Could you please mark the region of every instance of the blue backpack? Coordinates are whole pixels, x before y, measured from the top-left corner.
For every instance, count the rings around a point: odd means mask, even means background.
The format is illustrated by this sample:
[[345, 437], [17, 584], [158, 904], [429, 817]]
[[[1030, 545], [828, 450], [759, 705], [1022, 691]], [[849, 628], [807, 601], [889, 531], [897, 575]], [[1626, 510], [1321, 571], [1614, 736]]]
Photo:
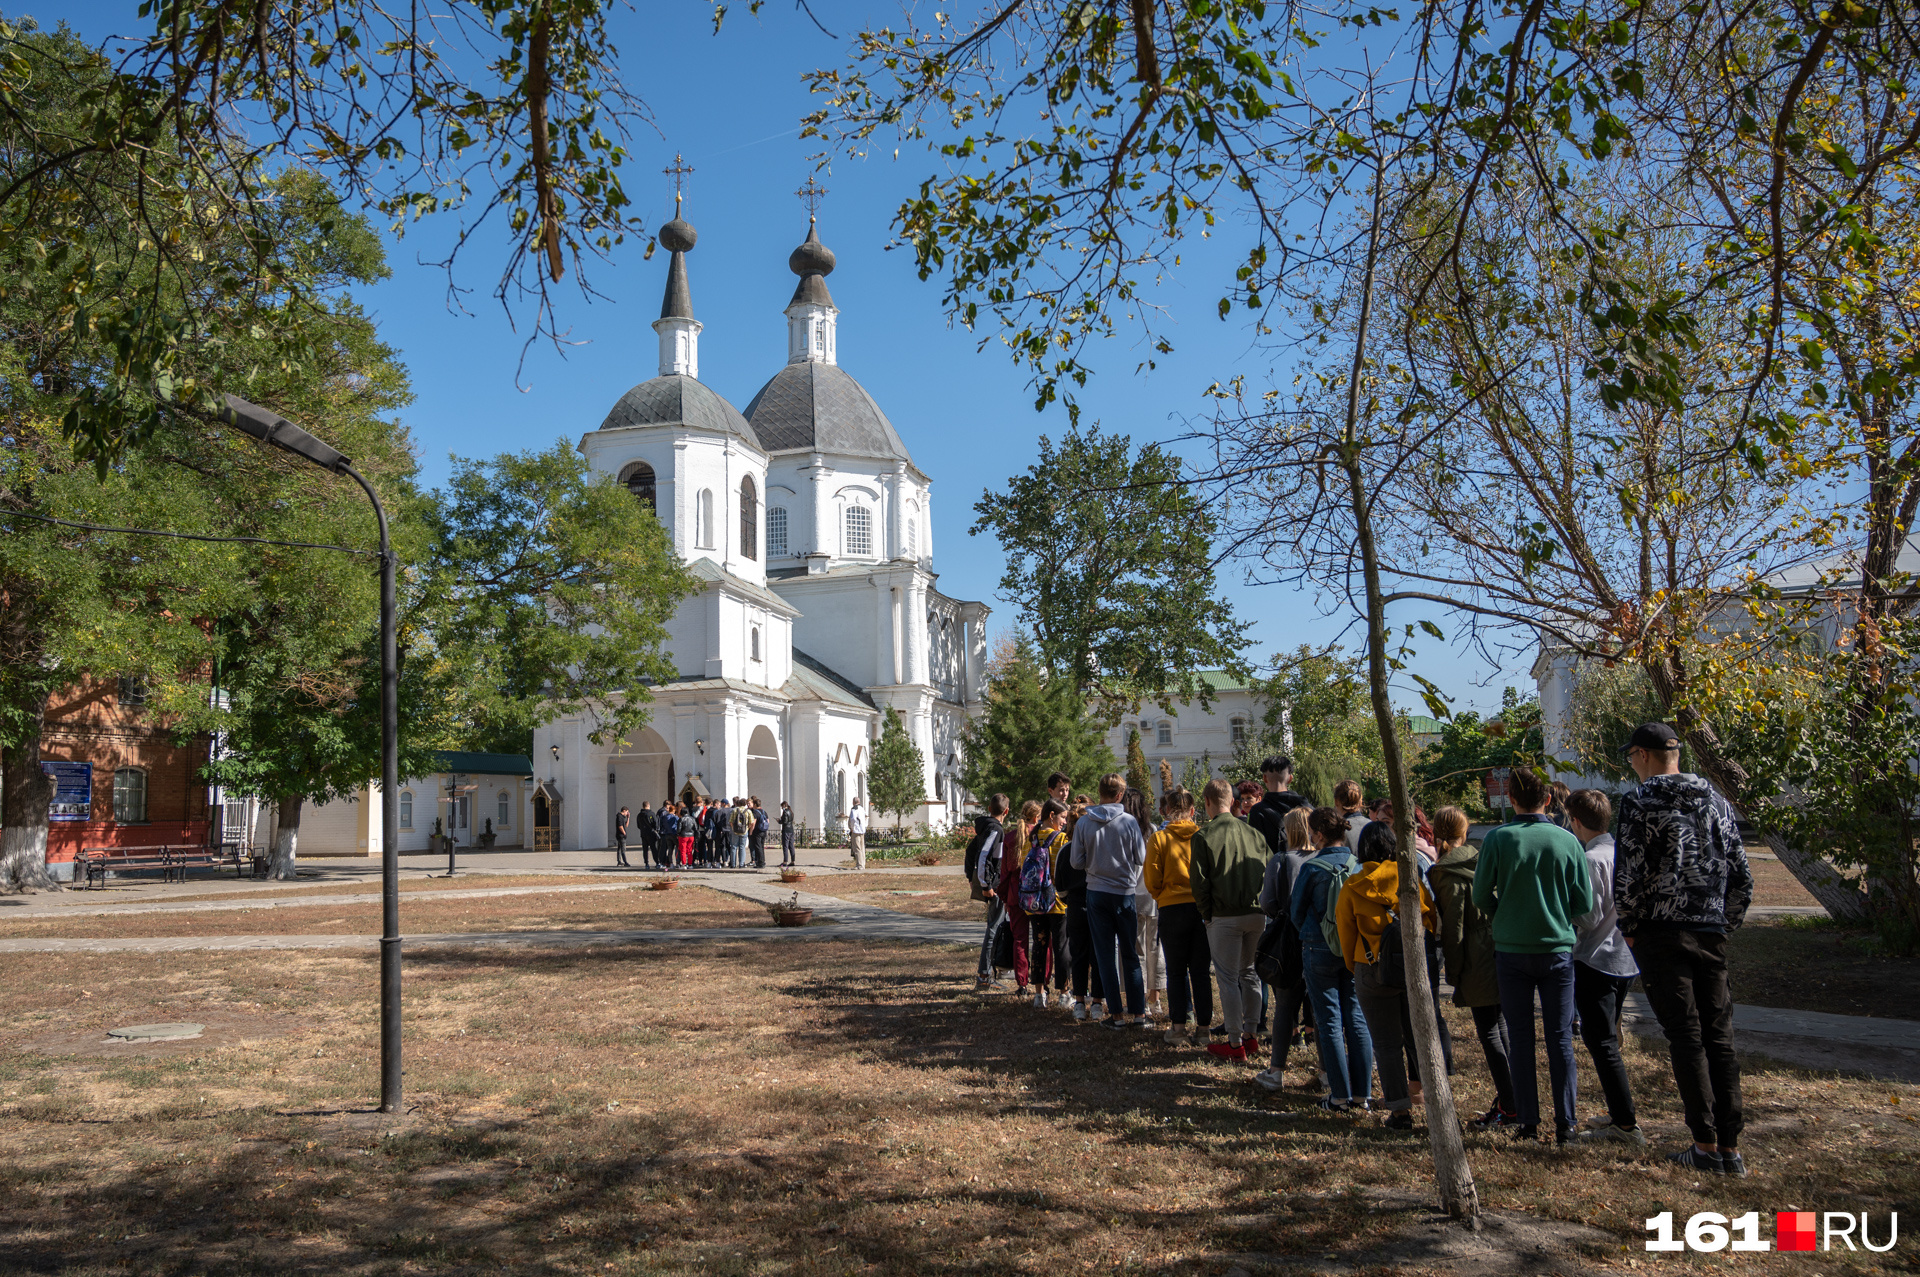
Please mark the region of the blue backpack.
[[1035, 845], [1027, 854], [1022, 863], [1018, 886], [1018, 900], [1022, 911], [1029, 915], [1050, 913], [1057, 901], [1051, 851], [1054, 840], [1050, 838]]

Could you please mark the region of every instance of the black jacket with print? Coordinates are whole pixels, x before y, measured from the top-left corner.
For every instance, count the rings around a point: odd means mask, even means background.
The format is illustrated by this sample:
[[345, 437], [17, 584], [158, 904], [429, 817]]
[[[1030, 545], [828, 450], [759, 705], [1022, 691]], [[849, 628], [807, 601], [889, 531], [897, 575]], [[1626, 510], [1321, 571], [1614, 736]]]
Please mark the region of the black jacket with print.
[[1617, 826], [1614, 885], [1620, 928], [1628, 934], [1645, 925], [1734, 928], [1742, 923], [1751, 899], [1753, 880], [1734, 814], [1728, 802], [1701, 777], [1684, 773], [1651, 777], [1622, 799]]

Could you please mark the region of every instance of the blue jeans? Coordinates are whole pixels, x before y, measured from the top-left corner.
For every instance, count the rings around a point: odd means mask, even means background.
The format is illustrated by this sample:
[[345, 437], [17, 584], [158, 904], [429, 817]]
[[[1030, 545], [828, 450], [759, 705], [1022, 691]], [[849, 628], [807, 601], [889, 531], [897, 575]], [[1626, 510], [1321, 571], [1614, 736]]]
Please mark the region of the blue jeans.
[[1534, 1127], [1541, 1122], [1535, 1058], [1536, 1034], [1534, 1008], [1536, 990], [1546, 1033], [1546, 1045], [1553, 1098], [1553, 1115], [1557, 1130], [1571, 1130], [1575, 1121], [1577, 1100], [1572, 1028], [1574, 1009], [1574, 968], [1570, 953], [1531, 954], [1495, 952], [1495, 964], [1502, 1011], [1511, 1041], [1510, 1064], [1519, 1124]]
[[744, 867], [746, 860], [747, 834], [743, 833], [732, 833], [730, 837], [730, 865], [735, 868]]
[[1321, 1066], [1327, 1076], [1330, 1099], [1336, 1103], [1350, 1103], [1367, 1099], [1374, 1056], [1369, 1031], [1358, 1004], [1354, 979], [1343, 960], [1323, 947], [1307, 946], [1303, 951], [1307, 992], [1315, 1027], [1316, 1042]]
[[[1088, 890], [1086, 894], [1087, 921], [1092, 941], [1093, 954], [1110, 1016], [1123, 1015], [1120, 996], [1124, 984], [1126, 1002], [1124, 1013], [1136, 1017], [1145, 1011], [1144, 983], [1137, 942], [1138, 930], [1133, 895]], [[1116, 961], [1116, 940], [1120, 948]]]

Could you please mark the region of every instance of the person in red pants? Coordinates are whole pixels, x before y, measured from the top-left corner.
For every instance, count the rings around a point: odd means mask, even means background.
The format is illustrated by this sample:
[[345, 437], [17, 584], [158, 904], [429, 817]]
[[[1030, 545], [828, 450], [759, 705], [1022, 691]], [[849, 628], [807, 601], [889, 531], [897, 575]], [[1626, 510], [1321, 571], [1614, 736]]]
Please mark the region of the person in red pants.
[[1040, 803], [1031, 800], [1022, 805], [1018, 817], [1005, 827], [999, 893], [1007, 914], [1007, 925], [1012, 931], [1017, 996], [1026, 997], [1032, 993], [1029, 988], [1028, 919], [1019, 902], [1019, 876], [1033, 830], [1040, 816]]

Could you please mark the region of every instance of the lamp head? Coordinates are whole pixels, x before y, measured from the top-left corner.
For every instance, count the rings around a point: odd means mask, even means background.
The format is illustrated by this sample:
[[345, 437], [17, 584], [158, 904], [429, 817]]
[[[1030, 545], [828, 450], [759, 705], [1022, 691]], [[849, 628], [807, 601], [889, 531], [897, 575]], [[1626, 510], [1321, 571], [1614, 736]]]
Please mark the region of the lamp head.
[[561, 755], [561, 748], [556, 744], [550, 747], [551, 758], [556, 762], [560, 761]]
[[296, 454], [325, 469], [337, 473], [350, 465], [350, 458], [266, 408], [229, 394], [224, 397], [224, 406], [219, 413], [222, 420], [247, 435]]

